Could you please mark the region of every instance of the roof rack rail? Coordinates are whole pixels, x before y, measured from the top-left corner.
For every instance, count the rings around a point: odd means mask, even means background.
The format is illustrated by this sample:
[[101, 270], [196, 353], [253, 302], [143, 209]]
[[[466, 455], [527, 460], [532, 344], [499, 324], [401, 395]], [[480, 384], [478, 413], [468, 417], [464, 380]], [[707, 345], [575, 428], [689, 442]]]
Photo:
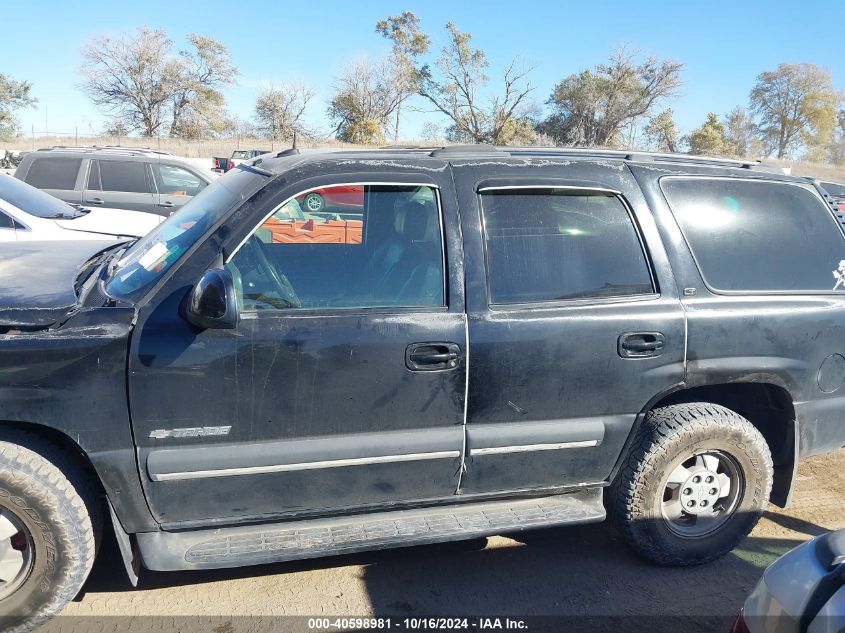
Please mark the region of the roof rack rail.
[[503, 149], [497, 146], [486, 144], [466, 144], [462, 145], [455, 145], [439, 147], [433, 150], [428, 154], [432, 157], [469, 156], [493, 156], [504, 157], [509, 155], [510, 148]]
[[659, 161], [666, 162], [673, 161], [732, 165], [736, 167], [751, 168], [762, 166], [761, 160], [744, 160], [676, 153], [665, 153], [635, 150], [622, 150], [602, 148], [568, 147], [507, 147], [507, 151], [515, 155], [569, 155], [598, 156], [636, 161]]
[[45, 151], [60, 150], [85, 152], [104, 151], [110, 151], [139, 154], [153, 154], [170, 156], [170, 152], [149, 148], [145, 148], [122, 146], [99, 146], [97, 145], [83, 146], [54, 145], [47, 148], [40, 148], [35, 151]]

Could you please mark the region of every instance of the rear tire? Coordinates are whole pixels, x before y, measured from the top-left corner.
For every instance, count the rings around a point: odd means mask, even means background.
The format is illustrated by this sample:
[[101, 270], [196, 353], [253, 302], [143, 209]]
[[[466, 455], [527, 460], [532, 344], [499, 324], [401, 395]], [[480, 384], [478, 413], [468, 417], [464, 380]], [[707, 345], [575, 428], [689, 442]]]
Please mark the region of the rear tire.
[[610, 514], [631, 546], [643, 557], [660, 565], [681, 566], [702, 564], [718, 558], [736, 547], [755, 526], [767, 504], [771, 490], [773, 469], [769, 447], [760, 432], [747, 420], [732, 410], [710, 403], [691, 403], [666, 406], [649, 412], [636, 435], [628, 456], [608, 493], [607, 501]]
[[[6, 430], [0, 437], [0, 569], [7, 578], [0, 579], [0, 630], [29, 631], [43, 624], [60, 611], [79, 592], [93, 565], [102, 519], [98, 496], [85, 474], [72, 463], [61, 449], [32, 434]], [[19, 560], [21, 564], [19, 572], [14, 571]]]

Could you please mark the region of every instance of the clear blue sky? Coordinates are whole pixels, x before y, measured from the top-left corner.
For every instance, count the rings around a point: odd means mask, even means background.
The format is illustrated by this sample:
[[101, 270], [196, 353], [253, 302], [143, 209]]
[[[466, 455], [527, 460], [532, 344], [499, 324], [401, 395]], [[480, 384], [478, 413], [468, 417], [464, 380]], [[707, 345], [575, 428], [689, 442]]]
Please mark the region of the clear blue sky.
[[[841, 0], [797, 2], [708, 1], [660, 2], [646, 0], [614, 2], [411, 0], [399, 3], [382, 0], [292, 2], [288, 1], [146, 0], [142, 2], [111, 2], [44, 0], [37, 2], [4, 2], [0, 19], [3, 51], [0, 72], [33, 83], [38, 108], [18, 112], [24, 130], [59, 132], [84, 134], [102, 129], [104, 119], [79, 90], [80, 49], [88, 39], [102, 34], [116, 35], [144, 24], [165, 29], [180, 47], [190, 31], [211, 36], [226, 44], [241, 73], [238, 85], [226, 90], [230, 110], [243, 118], [251, 118], [254, 100], [261, 87], [296, 79], [309, 82], [319, 91], [308, 115], [311, 122], [326, 128], [325, 103], [330, 96], [332, 79], [346, 62], [360, 56], [375, 57], [388, 51], [388, 43], [373, 31], [376, 20], [407, 9], [416, 12], [438, 49], [444, 41], [444, 24], [450, 20], [474, 35], [474, 44], [489, 53], [492, 77], [515, 54], [534, 65], [535, 100], [542, 105], [559, 79], [604, 60], [615, 46], [625, 43], [647, 54], [676, 59], [685, 63], [683, 96], [670, 103], [684, 132], [700, 124], [710, 110], [722, 114], [745, 101], [757, 74], [782, 62], [812, 62], [831, 70], [837, 88], [845, 89], [845, 58], [842, 29], [845, 24], [845, 3]], [[435, 119], [435, 115], [411, 114], [403, 125], [406, 139], [418, 132], [424, 118]]]

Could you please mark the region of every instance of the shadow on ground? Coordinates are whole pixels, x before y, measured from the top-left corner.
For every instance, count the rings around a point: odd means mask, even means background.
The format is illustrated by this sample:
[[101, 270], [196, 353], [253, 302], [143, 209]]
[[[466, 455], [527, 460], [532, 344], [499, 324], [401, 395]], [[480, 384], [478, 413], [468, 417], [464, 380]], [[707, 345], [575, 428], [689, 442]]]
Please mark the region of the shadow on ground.
[[[454, 543], [225, 570], [166, 573], [142, 571], [140, 589], [162, 588], [354, 565], [363, 565], [363, 578], [374, 616], [403, 620], [407, 617], [458, 615], [493, 617], [529, 617], [530, 630], [574, 630], [727, 631], [742, 603], [768, 564], [801, 541], [789, 539], [751, 537], [733, 553], [711, 564], [689, 568], [659, 568], [638, 558], [608, 523], [530, 532], [505, 538]], [[107, 541], [84, 591], [104, 593], [133, 590], [122, 575], [122, 565], [116, 548]], [[822, 527], [785, 515], [768, 515], [776, 523], [810, 536], [824, 531]]]

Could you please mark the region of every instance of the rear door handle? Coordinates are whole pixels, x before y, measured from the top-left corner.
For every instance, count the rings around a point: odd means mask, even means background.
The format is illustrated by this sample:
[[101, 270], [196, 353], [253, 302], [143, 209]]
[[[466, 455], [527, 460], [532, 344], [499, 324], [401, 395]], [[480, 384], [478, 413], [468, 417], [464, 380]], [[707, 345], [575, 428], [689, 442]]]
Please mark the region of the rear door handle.
[[164, 201], [166, 202], [160, 203], [156, 206], [167, 208], [172, 208], [175, 206], [173, 202], [169, 201]]
[[430, 342], [426, 343], [413, 343], [406, 348], [405, 361], [406, 367], [413, 371], [430, 371], [451, 369], [457, 367], [461, 352], [460, 345], [446, 342]]
[[665, 346], [665, 336], [659, 332], [632, 332], [623, 334], [618, 338], [617, 350], [620, 357], [627, 358], [641, 358], [654, 357], [658, 356], [662, 353]]
[[86, 203], [84, 204], [103, 205], [104, 201], [100, 198], [93, 198], [84, 202]]

